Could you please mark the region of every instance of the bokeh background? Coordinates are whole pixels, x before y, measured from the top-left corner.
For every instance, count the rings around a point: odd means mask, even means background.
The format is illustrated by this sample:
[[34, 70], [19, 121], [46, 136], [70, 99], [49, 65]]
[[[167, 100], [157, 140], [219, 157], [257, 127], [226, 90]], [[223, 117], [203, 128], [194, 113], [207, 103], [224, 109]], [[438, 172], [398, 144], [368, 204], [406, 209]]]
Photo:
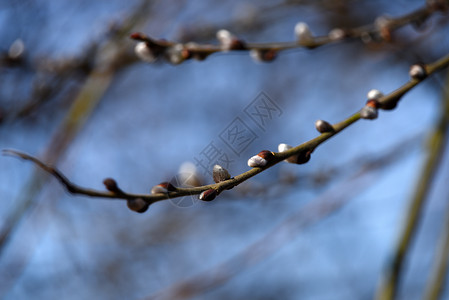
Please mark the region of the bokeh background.
[[[146, 193], [153, 185], [174, 177], [182, 163], [192, 161], [213, 141], [234, 159], [227, 168], [233, 176], [247, 170], [246, 159], [264, 149], [276, 150], [278, 143], [297, 145], [318, 135], [313, 124], [319, 118], [335, 123], [360, 109], [370, 88], [389, 93], [407, 81], [409, 66], [417, 61], [432, 62], [449, 51], [449, 15], [437, 14], [417, 30], [409, 25], [394, 33], [392, 43], [349, 41], [311, 50], [300, 49], [284, 52], [272, 63], [255, 63], [247, 53], [214, 54], [201, 62], [191, 60], [175, 67], [166, 63], [147, 64], [136, 60], [129, 34], [138, 30], [156, 38], [187, 42], [215, 43], [215, 31], [225, 27], [249, 42], [292, 41], [294, 25], [299, 21], [307, 22], [315, 35], [324, 35], [336, 27], [351, 28], [370, 23], [382, 15], [400, 16], [422, 6], [425, 1], [202, 1], [87, 1], [1, 0], [0, 5], [0, 49], [3, 53], [0, 68], [0, 148], [18, 149], [56, 164], [70, 179], [79, 185], [103, 190], [102, 179], [112, 176], [126, 192]], [[397, 240], [427, 152], [426, 137], [438, 119], [445, 77], [443, 70], [408, 93], [395, 111], [381, 112], [377, 121], [360, 121], [319, 147], [305, 166], [279, 164], [238, 187], [219, 196], [215, 201], [179, 207], [168, 201], [157, 202], [143, 215], [128, 210], [124, 201], [95, 199], [67, 194], [55, 180], [38, 171], [32, 164], [6, 156], [0, 156], [0, 230], [9, 233], [0, 245], [0, 298], [12, 299], [140, 299], [184, 287], [183, 294], [196, 299], [372, 299]], [[449, 160], [445, 157], [433, 182], [414, 243], [407, 256], [399, 299], [422, 299], [448, 205]], [[238, 116], [257, 134], [257, 138], [237, 156], [218, 139], [221, 132]], [[282, 114], [271, 119], [263, 129], [250, 122], [243, 110], [263, 91], [281, 108]], [[68, 110], [80, 97], [82, 90], [93, 110], [83, 107], [67, 122]], [[92, 72], [104, 72], [105, 81], [92, 81]], [[19, 59], [11, 59], [12, 44]], [[76, 127], [64, 127], [68, 122]]]

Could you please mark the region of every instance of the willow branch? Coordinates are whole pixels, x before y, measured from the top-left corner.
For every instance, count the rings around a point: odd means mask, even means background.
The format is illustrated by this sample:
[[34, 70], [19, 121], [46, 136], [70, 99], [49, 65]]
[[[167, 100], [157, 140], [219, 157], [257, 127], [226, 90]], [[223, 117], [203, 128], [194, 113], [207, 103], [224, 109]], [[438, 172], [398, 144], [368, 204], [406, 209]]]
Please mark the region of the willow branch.
[[437, 300], [441, 298], [443, 294], [448, 269], [449, 265], [449, 208], [448, 208], [445, 215], [444, 226], [441, 233], [437, 251], [431, 272], [431, 274], [426, 290], [425, 295], [422, 299], [431, 300]]
[[405, 258], [410, 248], [414, 236], [420, 220], [420, 216], [434, 177], [437, 172], [444, 150], [445, 145], [448, 137], [449, 115], [449, 98], [447, 95], [444, 100], [441, 115], [431, 134], [427, 159], [424, 165], [415, 191], [411, 200], [410, 206], [406, 216], [405, 226], [399, 238], [391, 261], [386, 270], [380, 286], [378, 292], [376, 299], [381, 300], [386, 300], [395, 299], [400, 282], [402, 269]]
[[[163, 200], [179, 197], [194, 195], [210, 190], [215, 190], [217, 195], [223, 191], [234, 187], [271, 167], [288, 158], [309, 156], [320, 145], [346, 128], [362, 118], [365, 109], [370, 107], [375, 110], [377, 115], [377, 109], [382, 109], [389, 110], [395, 107], [403, 95], [424, 80], [427, 76], [432, 74], [441, 69], [446, 68], [449, 64], [449, 54], [434, 63], [418, 66], [424, 74], [421, 76], [414, 76], [406, 83], [398, 89], [387, 95], [379, 97], [376, 100], [369, 100], [365, 106], [359, 111], [340, 122], [332, 125], [332, 130], [323, 133], [317, 137], [284, 152], [273, 152], [268, 162], [263, 166], [253, 168], [248, 171], [226, 180], [213, 184], [189, 188], [175, 187], [165, 193], [145, 194], [140, 194], [128, 193], [121, 190], [116, 186], [108, 189], [110, 191], [102, 191], [81, 187], [68, 180], [61, 172], [30, 155], [14, 150], [3, 150], [4, 154], [16, 156], [33, 162], [43, 169], [51, 174], [58, 179], [68, 192], [75, 194], [99, 198], [112, 198], [128, 200], [137, 199], [143, 199], [148, 205]], [[304, 163], [307, 161], [299, 162]], [[116, 185], [115, 181], [112, 182]]]
[[299, 48], [314, 48], [329, 44], [338, 42], [349, 39], [360, 39], [365, 42], [376, 41], [390, 41], [393, 32], [409, 24], [423, 24], [435, 11], [444, 11], [448, 9], [449, 4], [444, 1], [435, 1], [439, 3], [428, 3], [422, 7], [412, 12], [396, 18], [384, 16], [380, 16], [371, 24], [351, 29], [344, 29], [336, 28], [330, 31], [329, 34], [321, 36], [313, 36], [306, 23], [298, 23], [295, 29], [296, 41], [287, 42], [248, 43], [238, 38], [226, 30], [221, 30], [217, 32], [218, 45], [206, 44], [200, 44], [192, 42], [186, 43], [180, 43], [161, 39], [159, 40], [154, 39], [142, 33], [133, 33], [130, 38], [142, 42], [136, 46], [136, 52], [141, 59], [148, 62], [152, 62], [158, 58], [162, 58], [173, 64], [179, 64], [186, 60], [191, 59], [204, 60], [210, 55], [218, 52], [241, 51], [250, 51], [251, 56], [258, 61], [271, 61], [282, 51]]

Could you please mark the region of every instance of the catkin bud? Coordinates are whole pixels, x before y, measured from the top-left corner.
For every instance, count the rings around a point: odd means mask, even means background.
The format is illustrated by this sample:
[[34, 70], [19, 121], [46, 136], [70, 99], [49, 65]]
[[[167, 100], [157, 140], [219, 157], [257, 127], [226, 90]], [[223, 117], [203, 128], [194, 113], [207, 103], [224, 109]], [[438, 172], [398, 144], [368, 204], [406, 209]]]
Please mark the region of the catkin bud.
[[237, 37], [227, 30], [223, 29], [220, 29], [216, 34], [217, 39], [220, 43], [222, 51], [238, 50], [246, 48], [243, 42], [244, 41], [239, 40]]
[[191, 57], [191, 52], [186, 48], [185, 48], [183, 44], [176, 44], [173, 46], [168, 48], [166, 52], [166, 57], [169, 62], [175, 65], [177, 65], [183, 62]]
[[143, 213], [148, 210], [149, 204], [145, 202], [142, 198], [133, 198], [135, 199], [131, 199], [127, 200], [127, 207], [131, 210], [139, 213]]
[[308, 162], [310, 160], [312, 151], [308, 150], [305, 150], [299, 154], [295, 155], [296, 156], [291, 157], [291, 160], [287, 160], [288, 162], [298, 164], [304, 164]]
[[314, 41], [314, 38], [311, 32], [309, 27], [306, 23], [302, 22], [298, 22], [295, 26], [294, 30], [295, 36], [299, 44], [306, 45]]
[[155, 61], [156, 60], [156, 56], [152, 51], [150, 47], [149, 48], [146, 42], [138, 42], [135, 47], [134, 50], [136, 54], [139, 58], [140, 59], [146, 62], [151, 63]]
[[378, 111], [379, 103], [377, 100], [371, 99], [373, 100], [368, 100], [365, 106], [361, 109], [360, 113], [360, 117], [364, 119], [376, 119], [378, 116]]
[[107, 178], [103, 180], [103, 183], [108, 191], [115, 193], [119, 193], [122, 192], [119, 188], [116, 181], [112, 178]]
[[224, 29], [220, 29], [222, 30], [217, 31], [216, 36], [217, 39], [220, 43], [224, 51], [225, 50], [230, 50], [230, 45], [231, 47], [232, 40], [236, 38], [230, 31]]
[[329, 132], [333, 132], [334, 130], [333, 126], [329, 123], [326, 121], [322, 120], [318, 120], [315, 122], [315, 126], [318, 132], [323, 133]]
[[410, 67], [409, 74], [412, 79], [419, 80], [425, 79], [427, 76], [427, 72], [424, 66], [420, 64], [415, 64]]
[[376, 89], [371, 89], [367, 94], [367, 99], [370, 100], [378, 100], [385, 95], [380, 91]]
[[203, 201], [211, 201], [215, 199], [218, 193], [217, 192], [215, 189], [211, 189], [204, 191], [199, 195], [199, 199]]
[[[284, 143], [282, 143], [278, 145], [278, 152], [284, 152], [293, 148], [292, 146]], [[297, 155], [293, 155], [284, 160], [285, 161], [291, 163], [296, 163], [298, 161], [298, 157]]]
[[155, 186], [151, 189], [151, 194], [166, 194], [172, 191], [175, 191], [176, 189], [171, 183], [167, 182], [163, 182]]
[[229, 173], [226, 169], [219, 165], [214, 165], [213, 170], [213, 179], [215, 183], [217, 183], [230, 179], [231, 177]]
[[263, 167], [267, 165], [274, 157], [274, 153], [270, 151], [266, 150], [264, 150], [252, 157], [248, 160], [248, 166], [253, 167]]
[[284, 152], [294, 147], [291, 147], [293, 146], [283, 143], [282, 143], [278, 145], [278, 152]]
[[337, 41], [341, 40], [346, 37], [346, 33], [343, 29], [337, 28], [335, 28], [330, 31], [328, 35], [329, 39], [333, 41]]

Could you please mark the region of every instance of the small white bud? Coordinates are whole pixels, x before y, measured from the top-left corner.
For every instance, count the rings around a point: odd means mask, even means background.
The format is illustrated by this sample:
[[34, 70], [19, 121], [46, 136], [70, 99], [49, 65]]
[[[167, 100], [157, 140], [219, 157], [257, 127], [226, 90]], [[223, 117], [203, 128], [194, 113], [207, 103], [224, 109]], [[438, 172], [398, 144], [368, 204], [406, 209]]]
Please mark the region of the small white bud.
[[234, 50], [240, 50], [245, 49], [245, 43], [230, 32], [228, 30], [222, 29], [217, 32], [216, 36], [219, 41], [221, 46], [221, 50], [225, 52], [227, 51]]
[[330, 31], [328, 35], [329, 39], [333, 40], [331, 41], [335, 41], [342, 40], [345, 36], [345, 31], [339, 28], [335, 28]]
[[223, 51], [230, 50], [232, 47], [233, 41], [237, 39], [236, 38], [232, 33], [227, 30], [223, 29], [217, 31], [216, 36], [221, 45]]
[[307, 44], [314, 41], [313, 35], [312, 34], [307, 24], [303, 22], [300, 22], [296, 24], [294, 30], [295, 36], [299, 44]]
[[283, 143], [282, 143], [278, 145], [278, 152], [284, 152], [294, 147], [291, 147], [293, 146]]
[[226, 169], [219, 165], [214, 165], [213, 170], [213, 179], [215, 183], [219, 183], [219, 182], [227, 180], [231, 178], [230, 174], [229, 173]]
[[18, 59], [23, 55], [25, 51], [25, 47], [24, 42], [20, 39], [16, 39], [11, 45], [9, 49], [8, 54], [9, 58], [14, 59]]
[[181, 44], [175, 44], [175, 45], [167, 49], [167, 58], [169, 61], [171, 63], [175, 65], [182, 63], [186, 58], [184, 55], [183, 51], [185, 50], [183, 45]]
[[140, 59], [146, 62], [151, 63], [155, 61], [156, 59], [155, 55], [153, 53], [150, 48], [149, 48], [145, 42], [138, 42], [135, 47], [134, 49], [136, 54], [139, 58]]
[[415, 64], [410, 67], [409, 74], [412, 79], [420, 80], [424, 79], [427, 75], [427, 73], [423, 65], [419, 64]]
[[151, 194], [166, 194], [171, 191], [174, 191], [175, 189], [175, 188], [171, 183], [167, 182], [163, 182], [155, 186], [151, 189]]
[[217, 31], [216, 36], [217, 39], [222, 43], [228, 42], [232, 40], [234, 37], [234, 35], [229, 31], [225, 29], [220, 29], [222, 30]]
[[318, 132], [323, 133], [330, 132], [334, 131], [334, 129], [332, 125], [326, 121], [322, 120], [318, 120], [315, 122], [315, 126]]
[[370, 100], [378, 100], [385, 95], [380, 91], [376, 89], [371, 89], [367, 94], [367, 99]]
[[378, 116], [378, 112], [377, 108], [370, 106], [366, 105], [361, 109], [360, 114], [361, 118], [365, 119], [369, 119], [372, 120], [377, 118]]
[[[296, 164], [303, 164], [310, 160], [310, 156], [311, 152], [309, 151], [304, 151], [296, 155], [291, 156], [284, 160], [285, 161], [289, 163]], [[278, 145], [278, 152], [284, 152], [288, 150], [293, 148], [293, 147], [287, 144], [286, 144], [283, 143]]]
[[[278, 152], [284, 152], [288, 150], [293, 148], [292, 146], [284, 143], [282, 143], [278, 145]], [[297, 155], [293, 155], [283, 161], [285, 161], [291, 163], [295, 163], [297, 160]]]

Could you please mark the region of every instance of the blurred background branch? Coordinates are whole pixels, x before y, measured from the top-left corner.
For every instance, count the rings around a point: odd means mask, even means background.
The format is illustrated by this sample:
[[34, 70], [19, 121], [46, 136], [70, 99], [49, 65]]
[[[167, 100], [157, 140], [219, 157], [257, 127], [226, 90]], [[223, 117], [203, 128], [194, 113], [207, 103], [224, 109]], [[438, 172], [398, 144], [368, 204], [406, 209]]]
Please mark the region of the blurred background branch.
[[405, 225], [403, 231], [398, 240], [391, 262], [388, 266], [378, 293], [377, 299], [382, 300], [391, 299], [395, 299], [400, 282], [401, 274], [406, 256], [410, 250], [414, 235], [418, 227], [422, 212], [424, 206], [433, 181], [440, 166], [447, 141], [447, 134], [449, 122], [449, 99], [446, 92], [449, 86], [447, 84], [442, 88], [443, 99], [441, 106], [439, 120], [436, 122], [434, 130], [430, 133], [428, 145], [428, 155], [412, 198], [410, 204], [406, 217]]

